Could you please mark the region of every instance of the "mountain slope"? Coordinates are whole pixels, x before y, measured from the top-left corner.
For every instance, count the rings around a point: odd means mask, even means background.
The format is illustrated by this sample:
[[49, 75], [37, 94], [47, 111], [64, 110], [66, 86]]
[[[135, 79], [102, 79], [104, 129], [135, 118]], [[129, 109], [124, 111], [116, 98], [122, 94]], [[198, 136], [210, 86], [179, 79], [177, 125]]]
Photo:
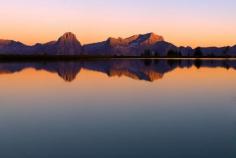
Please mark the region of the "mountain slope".
[[19, 54], [24, 53], [28, 54], [30, 51], [30, 49], [31, 47], [25, 45], [19, 42], [11, 40], [0, 40], [0, 54]]
[[167, 56], [170, 51], [174, 51], [177, 52], [178, 50], [178, 48], [174, 45], [168, 42], [162, 41], [160, 42], [158, 42], [151, 46], [150, 50], [154, 52], [156, 54], [154, 55], [161, 56]]
[[163, 37], [152, 33], [142, 34], [136, 35], [126, 38], [113, 38], [111, 37], [104, 41], [96, 43], [86, 45], [82, 46], [81, 44], [74, 34], [69, 32], [61, 36], [57, 41], [53, 41], [43, 44], [36, 44], [33, 46], [28, 46], [23, 44], [23, 43], [11, 40], [0, 40], [0, 55], [41, 55], [64, 56], [77, 56], [81, 55], [94, 56], [132, 56], [136, 57], [143, 56], [178, 57], [236, 57], [236, 45], [232, 47], [199, 47], [195, 49], [188, 47], [178, 47], [171, 43], [165, 41]]
[[39, 53], [36, 54], [51, 55], [81, 55], [82, 51], [82, 47], [80, 43], [77, 39], [75, 35], [73, 33], [67, 32], [69, 33], [66, 33], [62, 36], [56, 41], [49, 42], [45, 44], [38, 44], [34, 46], [34, 51]]
[[82, 47], [80, 43], [77, 39], [75, 35], [69, 32], [67, 33], [66, 33], [62, 36], [56, 41], [49, 42], [44, 44], [37, 44], [33, 46], [27, 46], [19, 42], [14, 41], [10, 40], [0, 40], [0, 54], [4, 54], [11, 55], [9, 54], [20, 55], [80, 55], [82, 52]]
[[58, 40], [55, 45], [56, 45], [57, 51], [57, 55], [80, 55], [82, 52], [82, 47], [80, 43], [77, 39], [75, 35], [73, 33], [67, 32], [69, 33], [65, 33], [62, 37], [61, 36]]
[[149, 34], [139, 35], [135, 35], [124, 39], [122, 38], [109, 38], [105, 41], [97, 43], [85, 45], [83, 48], [84, 48], [84, 53], [88, 55], [118, 55], [136, 56], [140, 55], [140, 50], [142, 50], [142, 51], [146, 48], [160, 41], [162, 41], [164, 40], [162, 36], [157, 35], [153, 33], [147, 33]]

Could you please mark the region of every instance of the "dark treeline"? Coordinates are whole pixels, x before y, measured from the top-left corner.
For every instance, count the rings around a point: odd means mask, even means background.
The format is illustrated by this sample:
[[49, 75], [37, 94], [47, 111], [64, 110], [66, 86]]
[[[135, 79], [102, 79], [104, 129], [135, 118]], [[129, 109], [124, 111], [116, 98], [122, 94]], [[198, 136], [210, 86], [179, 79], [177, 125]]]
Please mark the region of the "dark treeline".
[[172, 49], [167, 52], [166, 55], [163, 55], [162, 53], [155, 51], [153, 51], [149, 49], [144, 50], [143, 55], [142, 53], [141, 57], [145, 57], [149, 58], [147, 57], [164, 58], [235, 58], [236, 56], [230, 56], [226, 54], [229, 48], [228, 46], [223, 53], [223, 55], [219, 56], [214, 55], [214, 53], [211, 53], [207, 55], [203, 55], [205, 54], [203, 53], [201, 47], [197, 47], [197, 48], [193, 50], [193, 54], [191, 55], [185, 56], [181, 54], [181, 51], [176, 50], [172, 50]]
[[217, 56], [212, 53], [213, 54], [204, 55], [204, 54], [199, 46], [198, 48], [194, 49], [193, 53], [192, 55], [184, 56], [182, 55], [180, 51], [176, 50], [169, 50], [164, 56], [163, 53], [162, 53], [148, 49], [144, 50], [144, 52], [140, 55], [142, 56], [126, 56], [122, 55], [108, 56], [96, 55], [98, 56], [92, 55], [94, 56], [88, 55], [45, 55], [47, 54], [39, 55], [0, 55], [0, 61], [2, 62], [7, 61], [5, 62], [14, 61], [43, 61], [45, 60], [50, 61], [54, 61], [79, 60], [93, 60], [102, 59], [131, 58], [141, 58], [139, 59], [146, 58], [236, 58], [233, 56], [229, 56], [226, 54], [228, 49], [226, 47], [225, 51], [222, 56]]

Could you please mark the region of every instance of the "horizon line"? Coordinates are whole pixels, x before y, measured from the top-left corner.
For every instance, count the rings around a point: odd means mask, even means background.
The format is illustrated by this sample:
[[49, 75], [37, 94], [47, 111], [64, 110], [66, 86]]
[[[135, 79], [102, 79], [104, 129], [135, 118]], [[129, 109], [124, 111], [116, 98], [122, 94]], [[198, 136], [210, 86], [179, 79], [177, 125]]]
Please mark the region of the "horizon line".
[[35, 42], [32, 44], [28, 44], [19, 40], [10, 39], [6, 38], [0, 38], [0, 42], [1, 40], [6, 41], [12, 41], [19, 42], [25, 45], [30, 47], [34, 46], [38, 44], [44, 44], [52, 42], [54, 42], [58, 41], [59, 38], [68, 33], [70, 33], [76, 36], [76, 38], [81, 44], [81, 46], [85, 46], [87, 45], [94, 44], [106, 41], [110, 38], [119, 39], [125, 39], [129, 38], [133, 36], [138, 36], [142, 35], [153, 34], [163, 38], [163, 41], [170, 43], [178, 47], [190, 47], [194, 49], [199, 48], [197, 47], [204, 48], [212, 48], [217, 47], [215, 48], [231, 47], [236, 46], [236, 41], [235, 44], [230, 45], [230, 44], [222, 46], [213, 45], [207, 46], [203, 46], [197, 45], [199, 46], [181, 45], [177, 45], [173, 42], [169, 41], [167, 41], [163, 35], [156, 34], [156, 33], [152, 31], [150, 32], [145, 33], [141, 33], [130, 35], [127, 37], [122, 37], [120, 36], [116, 37], [108, 36], [106, 39], [94, 42], [82, 43], [76, 34], [71, 31], [67, 31], [65, 32], [57, 37], [57, 38], [53, 40], [49, 40], [44, 42]]

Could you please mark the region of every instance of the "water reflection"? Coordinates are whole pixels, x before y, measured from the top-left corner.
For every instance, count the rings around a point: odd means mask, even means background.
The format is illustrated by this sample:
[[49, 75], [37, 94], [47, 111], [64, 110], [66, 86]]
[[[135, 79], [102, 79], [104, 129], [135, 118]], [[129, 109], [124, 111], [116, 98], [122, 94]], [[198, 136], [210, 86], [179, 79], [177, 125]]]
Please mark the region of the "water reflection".
[[[0, 158], [66, 158], [64, 157], [75, 158], [81, 157], [86, 158], [121, 158], [199, 158], [220, 158], [224, 157], [235, 158], [236, 138], [236, 89], [234, 85], [236, 80], [235, 61], [231, 60], [106, 60], [100, 61], [54, 62], [36, 62], [0, 63], [0, 73], [10, 73], [6, 75], [0, 75], [0, 101]], [[61, 77], [67, 81], [74, 81], [67, 84], [61, 79]], [[44, 71], [35, 71], [30, 68], [38, 69]], [[111, 76], [129, 76], [120, 78]], [[157, 82], [149, 82], [157, 79], [161, 79]], [[57, 74], [61, 75], [60, 79]], [[139, 80], [147, 80], [142, 82]]]
[[13, 73], [21, 71], [27, 68], [33, 68], [37, 70], [44, 70], [49, 72], [56, 73], [62, 78], [66, 81], [72, 82], [80, 72], [82, 68], [83, 69], [100, 72], [106, 74], [110, 77], [117, 76], [121, 77], [126, 76], [130, 78], [138, 80], [153, 81], [158, 80], [163, 78], [165, 74], [177, 68], [188, 68], [195, 67], [199, 68], [205, 67], [212, 68], [221, 67], [227, 69], [231, 68], [236, 69], [236, 60], [148, 60], [150, 59], [142, 60], [126, 60], [97, 60], [79, 61], [51, 62], [47, 61], [41, 62], [6, 62], [0, 63], [0, 73]]

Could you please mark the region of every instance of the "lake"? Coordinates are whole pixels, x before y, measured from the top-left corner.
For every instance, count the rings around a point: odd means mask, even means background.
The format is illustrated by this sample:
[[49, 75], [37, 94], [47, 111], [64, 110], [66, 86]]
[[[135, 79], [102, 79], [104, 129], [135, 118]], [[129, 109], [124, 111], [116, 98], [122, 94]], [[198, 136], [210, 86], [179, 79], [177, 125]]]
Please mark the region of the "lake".
[[163, 60], [118, 59], [110, 60], [50, 61], [0, 62], [0, 84], [1, 88], [0, 95], [0, 157], [5, 158], [83, 158], [157, 158], [209, 158], [236, 157], [236, 60], [217, 59], [193, 60]]

